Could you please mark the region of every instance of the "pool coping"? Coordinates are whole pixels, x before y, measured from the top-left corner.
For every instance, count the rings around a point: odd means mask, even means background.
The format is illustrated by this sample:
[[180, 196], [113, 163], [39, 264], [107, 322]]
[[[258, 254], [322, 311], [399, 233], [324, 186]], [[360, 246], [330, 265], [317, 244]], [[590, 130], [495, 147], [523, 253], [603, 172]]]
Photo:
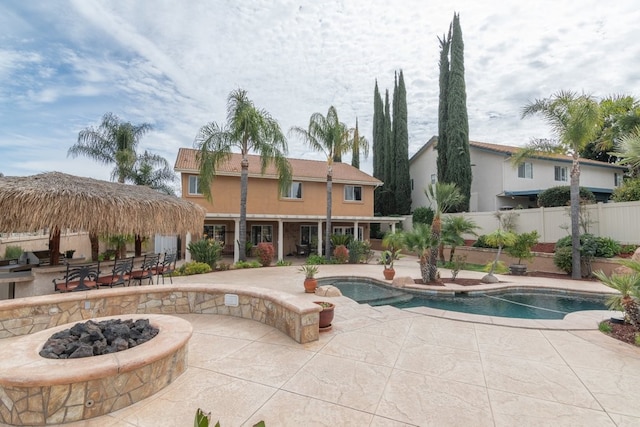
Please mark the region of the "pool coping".
[[[474, 314], [426, 307], [414, 307], [399, 309], [414, 314], [465, 322], [532, 329], [557, 330], [596, 330], [601, 321], [621, 315], [621, 312], [612, 310], [598, 310], [578, 311], [567, 314], [563, 319], [526, 319]], [[456, 287], [421, 285], [410, 285], [406, 287], [393, 286], [388, 282], [364, 276], [329, 276], [318, 279], [319, 285], [329, 285], [338, 280], [358, 280], [396, 290], [405, 290], [410, 293], [418, 294], [452, 296], [462, 291], [469, 295], [488, 293], [496, 293], [509, 290], [536, 292], [541, 291], [562, 294], [581, 294], [587, 296], [604, 296], [617, 293], [616, 291], [583, 289], [560, 287], [547, 284], [534, 285], [509, 283], [501, 283], [482, 285], [482, 289], [467, 290], [469, 286], [453, 285]]]

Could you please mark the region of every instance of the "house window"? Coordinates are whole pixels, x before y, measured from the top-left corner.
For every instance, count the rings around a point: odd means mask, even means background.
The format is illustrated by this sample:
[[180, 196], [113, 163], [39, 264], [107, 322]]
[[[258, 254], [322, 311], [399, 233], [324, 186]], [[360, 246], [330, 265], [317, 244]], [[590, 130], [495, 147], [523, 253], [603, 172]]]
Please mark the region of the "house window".
[[565, 181], [565, 183], [568, 179], [568, 169], [567, 167], [555, 166], [554, 169], [554, 177], [555, 181]]
[[300, 228], [300, 244], [305, 245], [309, 245], [313, 243], [317, 245], [318, 235], [318, 229], [317, 225], [302, 225]]
[[251, 230], [251, 242], [256, 245], [262, 242], [266, 242], [271, 243], [272, 241], [272, 225], [252, 225]]
[[345, 185], [344, 196], [345, 201], [361, 201], [362, 199], [362, 186]]
[[199, 176], [195, 175], [190, 175], [189, 177], [188, 192], [190, 194], [202, 194], [200, 187], [199, 180]]
[[623, 183], [623, 175], [618, 173], [614, 173], [614, 186], [617, 187], [621, 186]]
[[335, 226], [337, 227], [333, 227], [333, 234], [346, 235], [350, 235], [354, 237], [354, 239], [361, 240], [364, 236], [364, 228], [362, 227], [358, 227], [358, 236], [354, 236], [354, 227], [349, 227]]
[[431, 184], [435, 184], [436, 182], [436, 174], [431, 174], [430, 178], [431, 180]]
[[283, 192], [282, 196], [283, 198], [298, 199], [302, 199], [302, 183], [300, 182], [292, 182], [288, 189]]
[[226, 225], [204, 225], [204, 235], [208, 238], [213, 239], [224, 244], [226, 237], [225, 238], [226, 229]]
[[520, 163], [518, 166], [518, 178], [534, 179], [533, 178], [533, 167], [532, 163], [528, 162], [523, 162], [525, 163]]

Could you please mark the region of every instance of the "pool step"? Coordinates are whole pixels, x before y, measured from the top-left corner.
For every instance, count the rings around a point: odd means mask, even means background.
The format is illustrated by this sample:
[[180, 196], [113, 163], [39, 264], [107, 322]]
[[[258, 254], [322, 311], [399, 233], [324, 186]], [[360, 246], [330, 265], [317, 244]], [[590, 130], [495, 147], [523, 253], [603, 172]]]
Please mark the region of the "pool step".
[[387, 298], [379, 299], [368, 301], [363, 301], [363, 303], [366, 303], [371, 306], [382, 306], [406, 302], [411, 300], [414, 296], [407, 294], [400, 294], [402, 295], [391, 296]]

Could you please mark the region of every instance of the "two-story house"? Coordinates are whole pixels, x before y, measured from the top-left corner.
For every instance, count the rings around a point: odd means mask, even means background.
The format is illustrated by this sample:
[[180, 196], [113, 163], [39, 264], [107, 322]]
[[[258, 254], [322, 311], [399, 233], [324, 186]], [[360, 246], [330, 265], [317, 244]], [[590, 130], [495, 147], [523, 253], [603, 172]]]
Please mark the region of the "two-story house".
[[[278, 260], [297, 251], [297, 245], [306, 245], [322, 249], [326, 226], [327, 188], [326, 182], [327, 162], [301, 159], [289, 159], [292, 169], [292, 184], [283, 195], [279, 192], [276, 168], [270, 165], [262, 175], [260, 168], [260, 158], [256, 155], [248, 155], [249, 169], [247, 204], [247, 241], [255, 245], [261, 242], [272, 242], [277, 251]], [[199, 168], [196, 159], [196, 149], [180, 148], [174, 169], [181, 174], [182, 197], [204, 207], [207, 211], [203, 233], [224, 243], [226, 251], [233, 251], [235, 260], [240, 259], [237, 244], [239, 240], [241, 154], [232, 154], [230, 160], [217, 167], [216, 176], [211, 185], [212, 201], [205, 199], [198, 187]], [[373, 190], [383, 182], [348, 164], [333, 163], [331, 234], [350, 234], [359, 239], [369, 239], [370, 223], [386, 223], [393, 228], [403, 218], [389, 217], [374, 217]]]
[[[537, 197], [540, 192], [552, 187], [570, 184], [570, 172], [572, 159], [565, 155], [542, 155], [529, 158], [518, 165], [513, 165], [510, 158], [521, 148], [518, 147], [470, 141], [470, 154], [473, 176], [471, 189], [470, 212], [485, 212], [503, 209], [537, 207]], [[413, 206], [429, 206], [429, 202], [424, 193], [424, 188], [437, 181], [437, 137], [433, 136], [410, 160], [410, 174], [412, 182], [412, 196]], [[614, 189], [622, 183], [622, 178], [626, 168], [622, 166], [580, 158], [580, 185], [591, 190], [599, 201], [607, 201]]]

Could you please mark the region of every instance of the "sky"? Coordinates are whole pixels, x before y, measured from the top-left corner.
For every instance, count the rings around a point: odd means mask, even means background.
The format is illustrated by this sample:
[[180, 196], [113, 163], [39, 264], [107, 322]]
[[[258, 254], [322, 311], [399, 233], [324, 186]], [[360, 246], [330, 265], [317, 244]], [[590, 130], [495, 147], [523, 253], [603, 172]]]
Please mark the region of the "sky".
[[[243, 1], [193, 0], [186, 2], [151, 0], [122, 1], [58, 0], [39, 1], [7, 0], [0, 2], [0, 136], [0, 173], [11, 177], [54, 171], [108, 180], [112, 168], [83, 157], [73, 158], [66, 156], [82, 129], [99, 125], [102, 116], [110, 111], [129, 123], [150, 123], [154, 130], [143, 137], [138, 150], [149, 150], [166, 158], [173, 166], [179, 147], [192, 147], [199, 128], [210, 122], [225, 123], [227, 97], [233, 89], [243, 88], [256, 106], [271, 113], [286, 134], [292, 126], [306, 127], [313, 112], [327, 113], [329, 106], [336, 106], [340, 120], [352, 128], [358, 118], [360, 133], [372, 142], [373, 93], [376, 79], [381, 91], [393, 92], [394, 74], [402, 69], [407, 90], [409, 155], [415, 154], [437, 132], [439, 38], [447, 32], [455, 11], [459, 13], [464, 43], [465, 76], [470, 140], [520, 146], [535, 138], [551, 137], [549, 128], [539, 118], [520, 118], [524, 105], [566, 89], [599, 97], [620, 94], [640, 96], [640, 11], [635, 0], [602, 1], [598, 0], [487, 1], [361, 0], [328, 1], [248, 0]], [[298, 137], [288, 138], [289, 157], [325, 160], [324, 155], [311, 151]], [[372, 173], [372, 158], [361, 159], [361, 170]]]

